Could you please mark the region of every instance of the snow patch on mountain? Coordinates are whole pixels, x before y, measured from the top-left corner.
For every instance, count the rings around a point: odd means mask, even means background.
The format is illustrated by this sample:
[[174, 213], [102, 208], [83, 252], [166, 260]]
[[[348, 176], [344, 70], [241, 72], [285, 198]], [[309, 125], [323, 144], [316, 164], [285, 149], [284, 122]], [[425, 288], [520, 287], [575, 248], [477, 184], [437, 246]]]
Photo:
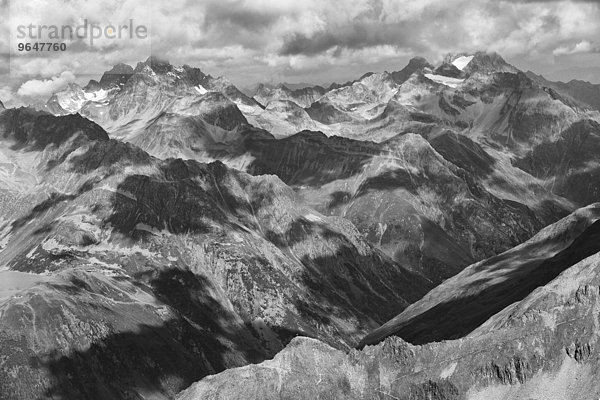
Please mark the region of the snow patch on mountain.
[[261, 112], [259, 107], [254, 107], [243, 103], [243, 102], [236, 100], [234, 102], [238, 108], [244, 115], [248, 114], [249, 115], [254, 115]]
[[456, 67], [456, 68], [462, 71], [472, 60], [475, 56], [462, 56], [457, 58], [451, 63]]
[[453, 78], [441, 75], [431, 74], [424, 74], [425, 77], [437, 83], [439, 83], [452, 88], [456, 88], [457, 87], [464, 82], [464, 79]]
[[56, 94], [59, 105], [66, 111], [70, 113], [75, 113], [80, 110], [87, 100], [83, 92], [84, 91], [78, 90], [66, 90], [62, 92]]
[[86, 100], [93, 101], [99, 101], [103, 100], [107, 97], [108, 93], [106, 90], [102, 89], [99, 90], [94, 92], [84, 92], [84, 96]]
[[308, 221], [313, 222], [321, 222], [322, 220], [322, 218], [314, 214], [310, 213], [308, 214], [306, 214], [305, 217]]
[[205, 87], [201, 86], [203, 85], [197, 85], [199, 86], [195, 87], [196, 91], [200, 94], [203, 95], [209, 92], [208, 91]]

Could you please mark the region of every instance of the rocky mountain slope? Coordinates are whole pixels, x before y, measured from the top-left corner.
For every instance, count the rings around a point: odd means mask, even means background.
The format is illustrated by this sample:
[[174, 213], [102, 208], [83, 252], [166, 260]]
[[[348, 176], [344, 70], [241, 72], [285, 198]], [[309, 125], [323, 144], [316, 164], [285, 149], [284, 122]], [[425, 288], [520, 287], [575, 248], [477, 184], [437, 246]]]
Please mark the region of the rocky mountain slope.
[[[104, 74], [99, 82], [92, 81], [83, 88], [73, 85], [53, 96], [45, 107], [56, 116], [77, 112], [101, 125], [111, 136], [138, 145], [156, 157], [182, 156], [206, 161], [206, 151], [228, 141], [237, 127], [249, 123], [237, 106], [262, 109], [256, 101], [247, 97], [224, 78], [214, 78], [203, 73], [198, 69], [187, 66], [177, 67], [156, 58], [150, 58], [134, 68], [120, 64]], [[171, 135], [163, 135], [162, 127], [171, 127]]]
[[[393, 72], [367, 73], [357, 80], [325, 89], [318, 86], [292, 90], [283, 85], [272, 87], [265, 85], [259, 87], [252, 100], [224, 78], [214, 78], [188, 66], [176, 67], [152, 57], [133, 68], [122, 64], [105, 73], [99, 82], [91, 81], [84, 89], [73, 85], [52, 97], [47, 106], [54, 114], [79, 112], [103, 126], [112, 135], [127, 137], [132, 131], [141, 132], [147, 124], [161, 113], [172, 113], [205, 117], [207, 123], [229, 131], [248, 122], [279, 137], [288, 136], [304, 129], [318, 130], [327, 134], [380, 142], [403, 132], [429, 132], [436, 127], [450, 128], [484, 145], [499, 147], [514, 152], [553, 137], [573, 123], [584, 118], [598, 119], [598, 114], [554, 85], [531, 74], [526, 74], [505, 62], [499, 55], [479, 52], [471, 55], [449, 55], [437, 68], [421, 58], [414, 58], [401, 70]], [[213, 96], [208, 105], [204, 98], [208, 95]]]
[[[431, 279], [443, 279], [460, 270], [470, 260], [479, 260], [501, 252], [527, 239], [541, 228], [579, 207], [598, 201], [596, 140], [598, 113], [570, 97], [533, 79], [507, 63], [498, 54], [449, 55], [440, 66], [434, 67], [423, 59], [413, 59], [401, 72], [368, 74], [349, 85], [328, 92], [306, 110], [312, 118], [325, 125], [324, 135], [304, 133], [276, 142], [265, 136], [251, 144], [250, 161], [236, 165], [252, 173], [274, 173], [296, 189], [308, 202], [321, 211], [349, 217], [369, 240], [392, 256], [429, 274]], [[496, 228], [502, 231], [484, 240], [480, 233]], [[428, 168], [439, 160], [453, 172], [442, 172], [444, 168]], [[361, 139], [356, 141], [333, 138], [332, 134]], [[426, 243], [439, 243], [434, 252]], [[488, 224], [498, 212], [498, 223]], [[426, 140], [420, 140], [409, 133], [417, 133]], [[459, 185], [448, 183], [463, 181], [465, 190]], [[459, 180], [448, 179], [448, 174], [454, 175]], [[465, 206], [470, 212], [459, 212]]]
[[71, 398], [172, 398], [175, 393], [207, 374], [271, 357], [297, 334], [315, 337], [338, 348], [353, 346], [363, 336], [424, 295], [433, 286], [427, 279], [402, 267], [368, 244], [348, 220], [323, 215], [300, 202], [295, 192], [274, 176], [255, 177], [229, 168], [219, 162], [206, 164], [178, 159], [159, 160], [131, 144], [109, 138], [100, 126], [76, 114], [58, 117], [29, 109], [11, 109], [0, 112], [0, 208], [3, 214], [0, 223], [0, 345], [3, 361], [0, 370], [0, 398], [36, 398], [45, 396]]
[[[419, 57], [397, 72], [368, 73], [346, 84], [292, 90], [284, 85], [259, 87], [252, 99], [223, 78], [215, 78], [189, 66], [178, 67], [152, 57], [134, 67], [120, 64], [83, 88], [73, 85], [49, 99], [45, 109], [60, 117], [25, 109], [0, 112], [0, 136], [6, 144], [0, 151], [0, 260], [6, 284], [0, 286], [3, 348], [14, 349], [1, 369], [0, 390], [19, 398], [38, 397], [169, 398], [192, 382], [231, 367], [235, 369], [209, 377], [180, 394], [180, 398], [442, 398], [597, 398], [600, 392], [591, 378], [597, 371], [596, 343], [598, 204], [575, 210], [600, 201], [598, 155], [600, 114], [592, 101], [593, 89], [555, 84], [511, 66], [496, 53], [451, 54], [436, 66]], [[130, 346], [132, 357], [120, 362], [117, 355]], [[235, 368], [272, 357], [290, 342], [271, 362]], [[31, 385], [14, 384], [18, 373]], [[157, 351], [147, 356], [146, 345]]]
[[575, 100], [596, 110], [600, 110], [600, 85], [580, 80], [572, 80], [568, 82], [553, 82], [548, 80], [542, 76], [538, 75], [531, 71], [527, 71], [527, 75], [545, 86], [550, 87], [562, 93], [571, 97]]
[[[164, 115], [191, 116], [200, 118], [208, 125], [207, 129], [213, 131], [212, 135], [222, 136], [249, 122], [269, 129], [279, 136], [294, 133], [301, 129], [315, 129], [319, 127], [297, 103], [305, 104], [325, 90], [317, 87], [294, 90], [279, 88], [271, 100], [263, 105], [241, 92], [224, 77], [214, 77], [204, 74], [200, 69], [187, 66], [174, 66], [155, 57], [150, 57], [146, 61], [138, 63], [136, 68], [121, 63], [105, 73], [99, 82], [92, 80], [83, 88], [73, 84], [50, 98], [44, 108], [55, 115], [62, 115], [77, 112], [97, 122], [114, 137], [137, 144], [139, 136], [156, 120]], [[168, 145], [167, 152], [185, 151], [187, 147], [173, 139]], [[186, 133], [186, 137], [195, 138], [193, 134]], [[204, 148], [201, 142], [194, 147]], [[152, 153], [162, 158], [162, 153]]]
[[370, 334], [361, 341], [361, 346], [375, 344], [389, 335], [397, 335], [412, 343], [419, 344], [456, 338], [465, 336], [506, 307], [521, 300], [536, 288], [545, 285], [563, 271], [582, 260], [600, 251], [600, 244], [598, 240], [600, 232], [600, 208], [596, 205], [581, 209], [558, 222], [545, 228], [528, 241], [504, 253], [468, 267], [458, 274], [442, 283], [411, 307]]
[[[305, 119], [295, 125], [297, 131], [304, 129], [317, 129], [329, 136], [334, 135], [364, 140], [383, 141], [402, 132], [423, 132], [441, 126], [466, 135], [483, 145], [487, 145], [506, 150], [512, 153], [554, 136], [574, 122], [584, 118], [598, 119], [598, 113], [593, 106], [589, 106], [572, 95], [573, 90], [562, 90], [549, 82], [540, 80], [529, 74], [525, 74], [506, 62], [497, 54], [480, 52], [473, 54], [450, 55], [439, 65], [435, 66], [420, 58], [415, 58], [403, 69], [395, 72], [369, 73], [354, 81], [328, 90], [308, 106], [303, 106], [316, 128], [309, 128]], [[266, 119], [251, 119], [254, 125], [270, 131], [278, 137], [288, 134], [288, 128], [277, 132], [278, 126], [286, 125], [285, 116], [280, 116], [280, 122], [272, 119], [278, 115], [271, 115]], [[264, 88], [266, 92], [281, 93], [273, 98], [281, 101], [284, 90]]]
[[[220, 160], [233, 167], [255, 174], [275, 174], [297, 191], [306, 202], [322, 213], [348, 217], [368, 240], [396, 260], [438, 282], [460, 271], [466, 265], [509, 249], [576, 208], [599, 200], [596, 186], [585, 184], [594, 173], [595, 154], [580, 160], [576, 171], [573, 167], [573, 155], [583, 139], [569, 139], [570, 132], [593, 131], [596, 116], [577, 103], [523, 74], [496, 54], [450, 55], [436, 67], [417, 57], [399, 72], [369, 73], [355, 81], [326, 90], [316, 87], [292, 91], [284, 86], [259, 88], [255, 96], [264, 105], [248, 98], [223, 79], [210, 77], [191, 67], [176, 67], [152, 58], [132, 69], [121, 66], [106, 73], [98, 85], [114, 92], [104, 107], [110, 110], [108, 119], [103, 112], [90, 113], [92, 102], [88, 102], [81, 110], [106, 129], [112, 136], [124, 139], [159, 157], [183, 157], [207, 162]], [[544, 163], [564, 146], [572, 146], [559, 169], [550, 173]], [[267, 129], [269, 133], [251, 128], [248, 124]], [[325, 134], [304, 132], [289, 135], [305, 129]], [[333, 134], [355, 139], [338, 140]]]
[[522, 157], [514, 160], [514, 164], [521, 169], [542, 180], [548, 190], [572, 201], [577, 204], [588, 204], [597, 200], [600, 195], [600, 161], [598, 157], [600, 146], [600, 124], [594, 120], [581, 120], [571, 125], [566, 129], [562, 131], [553, 139], [536, 145]]
[[[390, 398], [405, 399], [595, 399], [600, 393], [600, 387], [596, 378], [599, 368], [597, 315], [600, 259], [596, 223], [585, 229], [581, 224], [582, 219], [597, 218], [598, 205], [581, 211], [548, 229], [536, 239], [539, 247], [544, 241], [548, 247], [562, 246], [572, 238], [574, 226], [583, 231], [571, 244], [572, 250], [563, 253], [549, 269], [539, 287], [494, 315], [468, 336], [460, 339], [415, 346], [397, 337], [389, 337], [376, 346], [367, 346], [364, 350], [345, 353], [310, 338], [297, 338], [272, 360], [256, 365], [233, 369], [204, 379], [181, 393], [177, 398], [183, 400], [249, 398], [273, 399], [290, 398], [300, 399], [319, 398], [354, 399]], [[487, 298], [482, 292], [478, 299], [484, 303]], [[511, 271], [501, 274], [509, 277]]]

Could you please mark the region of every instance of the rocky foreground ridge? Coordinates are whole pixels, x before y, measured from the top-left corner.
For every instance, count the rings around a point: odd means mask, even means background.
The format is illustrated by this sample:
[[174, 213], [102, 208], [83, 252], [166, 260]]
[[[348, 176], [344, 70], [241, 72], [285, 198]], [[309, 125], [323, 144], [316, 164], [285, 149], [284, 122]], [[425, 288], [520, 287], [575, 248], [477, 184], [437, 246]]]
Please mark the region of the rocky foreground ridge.
[[[214, 399], [312, 399], [317, 398], [348, 399], [595, 399], [600, 393], [600, 384], [596, 378], [600, 367], [598, 312], [600, 304], [600, 259], [597, 223], [589, 225], [590, 221], [598, 218], [598, 204], [548, 228], [527, 246], [533, 246], [541, 240], [550, 246], [572, 239], [572, 229], [583, 231], [570, 245], [577, 249], [569, 252], [573, 264], [561, 263], [562, 273], [554, 267], [550, 270], [558, 275], [548, 283], [538, 287], [519, 300], [500, 310], [467, 335], [457, 339], [412, 346], [397, 336], [389, 336], [379, 344], [348, 352], [336, 350], [314, 339], [296, 338], [271, 361], [230, 370], [204, 379], [178, 395], [179, 400]], [[498, 271], [495, 280], [511, 279], [511, 271]], [[473, 295], [481, 305], [491, 301], [485, 294]], [[457, 301], [468, 292], [457, 292]], [[456, 326], [462, 326], [462, 321], [457, 321]]]

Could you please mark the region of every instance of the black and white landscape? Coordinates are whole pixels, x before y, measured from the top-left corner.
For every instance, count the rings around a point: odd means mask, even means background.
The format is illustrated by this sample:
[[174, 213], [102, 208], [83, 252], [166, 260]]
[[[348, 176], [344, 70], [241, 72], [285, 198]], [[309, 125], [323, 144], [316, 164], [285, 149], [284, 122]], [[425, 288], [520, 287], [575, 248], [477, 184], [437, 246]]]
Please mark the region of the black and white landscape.
[[[0, 399], [223, 399], [448, 399], [599, 399], [600, 387], [600, 84], [575, 79], [560, 83], [513, 64], [489, 48], [424, 58], [421, 51], [401, 65], [387, 65], [387, 72], [364, 70], [349, 80], [289, 84], [267, 81], [234, 85], [226, 76], [212, 76], [200, 65], [171, 63], [165, 54], [155, 54], [134, 64], [118, 63], [87, 82], [68, 81], [47, 97], [0, 107]], [[540, 14], [559, 3], [574, 7], [600, 7], [594, 2], [536, 2]], [[325, 39], [314, 36], [301, 43], [317, 52]], [[559, 57], [581, 56], [575, 47]], [[588, 74], [594, 65], [580, 65]]]

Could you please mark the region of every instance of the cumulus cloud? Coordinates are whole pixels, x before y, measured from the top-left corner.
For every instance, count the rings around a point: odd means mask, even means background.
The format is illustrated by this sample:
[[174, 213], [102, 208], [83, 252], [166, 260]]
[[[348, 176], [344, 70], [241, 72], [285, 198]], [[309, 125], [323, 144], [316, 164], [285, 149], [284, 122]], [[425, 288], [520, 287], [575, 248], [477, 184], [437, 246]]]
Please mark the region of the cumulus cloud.
[[50, 79], [41, 80], [35, 79], [24, 82], [17, 91], [18, 96], [29, 97], [46, 98], [54, 93], [63, 89], [70, 83], [75, 80], [75, 75], [69, 71], [63, 71], [61, 74]]
[[553, 54], [557, 56], [563, 55], [567, 55], [583, 53], [595, 53], [599, 51], [598, 47], [597, 47], [591, 42], [587, 40], [583, 40], [579, 42], [569, 45], [560, 46], [553, 51]]
[[11, 103], [14, 98], [15, 97], [11, 87], [9, 86], [0, 86], [0, 101], [6, 106]]

